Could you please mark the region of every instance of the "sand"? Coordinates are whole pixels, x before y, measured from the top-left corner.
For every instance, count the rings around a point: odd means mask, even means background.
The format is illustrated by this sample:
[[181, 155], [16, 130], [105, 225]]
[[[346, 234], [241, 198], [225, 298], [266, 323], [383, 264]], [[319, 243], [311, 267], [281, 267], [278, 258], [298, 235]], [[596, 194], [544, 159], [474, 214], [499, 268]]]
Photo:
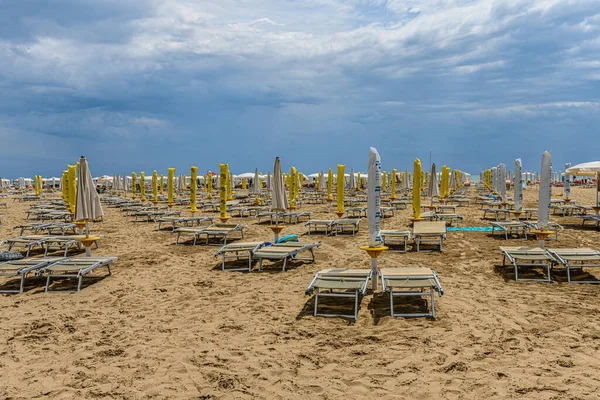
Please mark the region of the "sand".
[[[437, 301], [437, 320], [390, 318], [388, 296], [370, 293], [361, 301], [358, 321], [312, 316], [313, 298], [303, 294], [316, 270], [332, 267], [368, 268], [370, 260], [358, 247], [367, 243], [368, 232], [365, 218], [357, 237], [301, 237], [321, 241], [316, 263], [292, 263], [289, 271], [281, 272], [280, 263], [260, 272], [221, 272], [214, 246], [174, 246], [175, 236], [156, 230], [156, 224], [136, 223], [113, 208], [107, 208], [104, 222], [93, 225], [93, 232], [106, 236], [94, 254], [119, 256], [111, 277], [89, 284], [78, 294], [43, 293], [43, 281], [30, 279], [24, 294], [0, 296], [0, 398], [59, 398], [292, 399], [324, 398], [457, 399], [511, 398], [542, 399], [596, 399], [600, 397], [600, 308], [597, 297], [600, 286], [568, 284], [564, 273], [557, 272], [552, 283], [514, 282], [510, 271], [501, 272], [499, 246], [527, 243], [494, 239], [481, 232], [449, 232], [443, 253], [383, 253], [379, 266], [423, 265], [436, 269], [446, 294]], [[600, 233], [592, 228], [581, 229], [576, 218], [556, 216], [552, 219], [566, 226], [558, 242], [549, 242], [547, 247], [600, 246]], [[0, 238], [15, 236], [12, 227], [23, 221], [28, 204], [9, 201]], [[248, 240], [272, 238], [268, 227], [248, 218], [234, 220], [248, 225]], [[457, 208], [465, 218], [464, 225], [485, 225], [478, 205]], [[412, 211], [404, 210], [383, 222], [383, 229], [406, 228]], [[582, 204], [593, 204], [594, 189], [573, 189], [572, 197]], [[326, 205], [304, 205], [299, 209], [315, 211], [314, 218], [327, 218]], [[535, 207], [536, 189], [525, 191], [526, 206]], [[291, 225], [283, 233], [306, 233], [304, 225]]]

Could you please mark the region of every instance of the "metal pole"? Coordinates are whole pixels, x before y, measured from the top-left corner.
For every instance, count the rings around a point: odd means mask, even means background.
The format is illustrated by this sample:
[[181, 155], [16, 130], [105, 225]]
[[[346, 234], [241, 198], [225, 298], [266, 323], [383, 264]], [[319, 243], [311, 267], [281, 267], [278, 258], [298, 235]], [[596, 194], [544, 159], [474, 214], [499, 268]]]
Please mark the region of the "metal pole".
[[372, 275], [371, 281], [372, 285], [372, 290], [375, 291], [377, 290], [378, 282], [378, 276], [377, 261], [377, 257], [374, 257], [371, 259]]

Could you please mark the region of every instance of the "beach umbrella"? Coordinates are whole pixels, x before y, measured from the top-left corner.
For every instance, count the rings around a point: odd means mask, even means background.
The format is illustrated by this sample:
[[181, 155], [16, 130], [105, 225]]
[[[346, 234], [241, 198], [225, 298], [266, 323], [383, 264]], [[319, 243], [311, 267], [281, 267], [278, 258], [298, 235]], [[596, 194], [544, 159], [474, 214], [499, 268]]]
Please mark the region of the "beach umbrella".
[[413, 183], [412, 203], [413, 207], [413, 220], [420, 220], [421, 212], [421, 183], [420, 181], [422, 176], [421, 171], [421, 164], [420, 159], [416, 158], [414, 162]]
[[571, 164], [566, 162], [565, 167], [565, 173], [564, 177], [565, 181], [564, 182], [564, 193], [565, 199], [570, 199], [571, 187], [571, 177], [566, 172], [571, 166]]
[[140, 174], [140, 191], [141, 199], [143, 202], [146, 201], [145, 188], [145, 172], [142, 171]]
[[250, 193], [260, 196], [261, 190], [261, 181], [257, 167], [255, 170], [253, 182], [253, 186]]
[[450, 171], [450, 168], [449, 171], [449, 176], [448, 191], [448, 195], [451, 189], [453, 190], [456, 184], [455, 178], [455, 174]]
[[350, 177], [350, 183], [349, 187], [351, 190], [355, 190], [356, 189], [355, 178], [354, 170], [352, 169], [351, 168]]
[[73, 216], [75, 212], [76, 202], [76, 185], [77, 165], [68, 165], [68, 201], [70, 212]]
[[565, 170], [565, 174], [576, 176], [589, 176], [593, 177], [596, 176], [597, 172], [600, 172], [600, 161], [594, 161], [592, 162], [588, 162], [575, 165], [570, 167]]
[[[329, 168], [328, 171], [327, 187], [328, 197], [327, 199], [329, 203], [329, 208], [330, 208], [330, 204], [333, 200], [332, 192], [333, 188], [333, 173], [331, 168]], [[330, 212], [330, 209], [327, 211]]]
[[437, 177], [436, 166], [434, 162], [431, 166], [431, 171], [429, 175], [430, 176], [428, 188], [428, 196], [430, 197], [431, 201], [431, 205], [433, 205], [433, 198], [438, 196], [439, 198], [440, 194]]
[[268, 172], [267, 176], [266, 187], [267, 191], [269, 191], [269, 193], [272, 189], [272, 179], [271, 172]]
[[515, 160], [515, 180], [513, 190], [514, 188], [514, 193], [515, 211], [521, 212], [523, 207], [523, 200], [522, 185], [523, 181], [522, 176], [522, 162], [520, 158]]
[[132, 198], [134, 199], [136, 198], [137, 182], [137, 174], [134, 172], [133, 171], [131, 175], [132, 183], [131, 188], [132, 194]]
[[173, 207], [174, 197], [175, 173], [176, 169], [174, 168], [168, 168], [168, 177], [167, 181], [168, 191], [168, 203], [169, 207]]
[[323, 170], [320, 174], [320, 179], [319, 183], [320, 191], [322, 192], [326, 192], [327, 190], [327, 186], [326, 181]]
[[192, 214], [198, 211], [197, 206], [196, 208], [197, 200], [196, 196], [197, 194], [197, 177], [198, 167], [194, 166], [191, 166], [190, 170], [191, 174], [190, 179], [190, 211]]
[[[379, 153], [375, 148], [371, 147], [369, 155], [368, 172], [368, 180], [367, 184], [368, 190], [367, 196], [368, 200], [367, 220], [369, 229], [369, 248], [380, 248], [383, 243], [381, 238], [380, 223], [381, 213], [380, 215], [381, 192], [381, 161]], [[371, 256], [371, 264], [373, 273], [372, 286], [373, 291], [377, 289], [377, 257]]]
[[336, 197], [337, 201], [337, 213], [340, 218], [345, 213], [344, 206], [344, 173], [346, 165], [337, 164], [338, 171], [337, 178]]
[[154, 204], [156, 205], [158, 202], [158, 174], [156, 170], [153, 171], [152, 180], [153, 200]]
[[281, 165], [280, 158], [276, 157], [274, 165], [274, 171], [272, 185], [272, 201], [270, 209], [275, 212], [276, 222], [274, 232], [275, 241], [279, 240], [279, 235], [278, 218], [279, 212], [284, 212], [289, 209], [289, 205], [285, 190]]
[[[89, 238], [89, 222], [102, 217], [103, 213], [101, 202], [92, 179], [88, 164], [84, 156], [81, 156], [79, 163], [78, 177], [77, 181], [76, 196], [75, 221], [85, 221], [86, 234], [86, 238]], [[91, 256], [91, 243], [83, 241], [86, 251], [86, 256]]]
[[394, 168], [392, 171], [391, 180], [391, 200], [395, 200], [396, 198], [396, 181], [397, 169]]
[[551, 175], [552, 161], [550, 153], [546, 152], [545, 151], [542, 156], [541, 175], [539, 190], [538, 209], [538, 229], [543, 231], [548, 224], [549, 220], [551, 200], [552, 185], [551, 184]]
[[506, 202], [507, 201], [506, 190], [506, 165], [501, 163], [499, 166], [499, 193], [501, 197], [502, 201]]
[[226, 222], [229, 218], [227, 215], [227, 208], [228, 186], [228, 182], [230, 174], [228, 168], [228, 164], [222, 164], [221, 162], [219, 177], [220, 175], [219, 184], [219, 208], [220, 218], [222, 222]]

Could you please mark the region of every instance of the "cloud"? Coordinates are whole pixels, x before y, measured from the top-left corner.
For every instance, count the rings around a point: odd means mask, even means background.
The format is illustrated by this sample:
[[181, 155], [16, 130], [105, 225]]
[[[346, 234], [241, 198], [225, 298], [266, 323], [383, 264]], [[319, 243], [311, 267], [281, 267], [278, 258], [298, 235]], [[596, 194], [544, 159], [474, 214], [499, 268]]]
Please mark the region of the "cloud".
[[[383, 161], [403, 170], [412, 164], [412, 157], [434, 151], [446, 164], [464, 169], [481, 169], [497, 158], [507, 163], [520, 155], [505, 137], [538, 138], [541, 128], [552, 133], [547, 136], [560, 138], [559, 128], [577, 135], [583, 141], [595, 138], [592, 125], [598, 121], [597, 96], [599, 90], [600, 6], [596, 0], [509, 0], [505, 1], [445, 0], [307, 0], [303, 1], [179, 0], [62, 0], [34, 0], [0, 4], [0, 136], [35, 138], [49, 154], [62, 153], [43, 165], [52, 174], [88, 144], [98, 150], [98, 173], [114, 173], [115, 159], [134, 149], [127, 159], [132, 168], [153, 169], [175, 163], [182, 169], [194, 163], [211, 168], [228, 156], [241, 170], [268, 169], [275, 154], [287, 155], [298, 167], [324, 169], [334, 156], [358, 170], [364, 166], [366, 147], [381, 144]], [[559, 158], [578, 157], [577, 162], [593, 156], [590, 150], [555, 144]], [[14, 162], [0, 162], [1, 174], [16, 174], [33, 160], [25, 154]], [[230, 143], [227, 154], [200, 150], [219, 145], [223, 139]], [[497, 145], [474, 146], [483, 136]], [[460, 138], [464, 143], [453, 143], [449, 137]], [[156, 146], [173, 142], [170, 148]]]

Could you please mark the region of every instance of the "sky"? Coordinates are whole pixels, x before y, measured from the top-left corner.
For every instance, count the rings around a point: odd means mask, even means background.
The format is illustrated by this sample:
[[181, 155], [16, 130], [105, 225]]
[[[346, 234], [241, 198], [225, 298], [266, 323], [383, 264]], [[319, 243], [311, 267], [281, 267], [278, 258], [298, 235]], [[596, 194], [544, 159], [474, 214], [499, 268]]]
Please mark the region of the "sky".
[[60, 176], [61, 171], [85, 154], [93, 175], [159, 171], [174, 167], [183, 174], [194, 164], [202, 171], [218, 169], [219, 162], [228, 162], [233, 173], [272, 169], [275, 156], [281, 157], [284, 170], [293, 165], [308, 174], [346, 163], [348, 169], [366, 171], [370, 146], [378, 148], [384, 169], [410, 169], [416, 156], [427, 166], [431, 152], [434, 163], [474, 173], [502, 162], [512, 167], [515, 158], [523, 158], [523, 170], [539, 170], [543, 151], [552, 153], [554, 170], [562, 170], [566, 161], [573, 164], [600, 159], [600, 0], [345, 0], [0, 0], [0, 176]]

